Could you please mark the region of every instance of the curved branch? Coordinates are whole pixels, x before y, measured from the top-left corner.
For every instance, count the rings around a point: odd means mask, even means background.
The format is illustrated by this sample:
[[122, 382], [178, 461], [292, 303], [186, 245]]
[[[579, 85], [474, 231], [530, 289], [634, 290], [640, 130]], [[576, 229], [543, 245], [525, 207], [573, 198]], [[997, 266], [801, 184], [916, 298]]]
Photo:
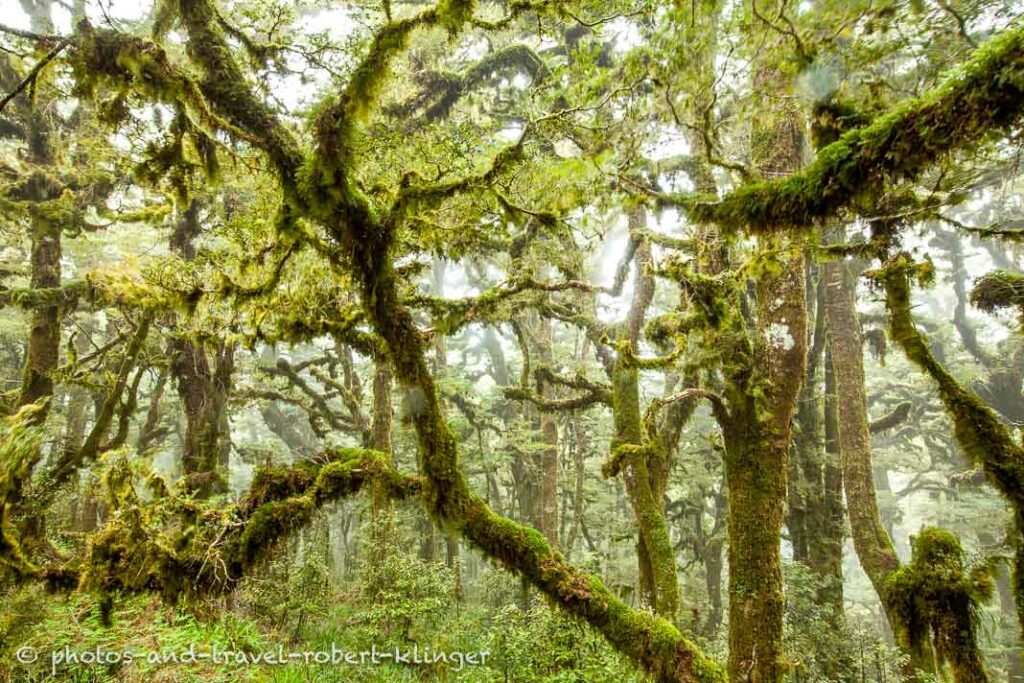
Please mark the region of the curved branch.
[[894, 428], [905, 421], [909, 415], [912, 404], [908, 401], [900, 403], [889, 413], [882, 417], [870, 422], [869, 431], [872, 434], [880, 433]]
[[[230, 591], [250, 568], [273, 549], [276, 541], [310, 522], [316, 510], [328, 503], [357, 492], [370, 481], [380, 482], [385, 496], [401, 499], [416, 495], [420, 489], [419, 480], [399, 473], [389, 467], [386, 454], [366, 449], [349, 448], [326, 452], [317, 459], [284, 468], [267, 468], [259, 471], [241, 502], [222, 508], [204, 508], [191, 501], [168, 497], [161, 482], [155, 487], [162, 496], [156, 503], [143, 506], [129, 486], [121, 495], [121, 507], [115, 510], [106, 526], [92, 537], [87, 555], [79, 567], [39, 569], [34, 576], [59, 588], [77, 587], [109, 596], [115, 590], [130, 592], [156, 591], [172, 604], [182, 597], [188, 600], [213, 597]], [[162, 508], [164, 513], [198, 520], [194, 524], [168, 525], [156, 530], [147, 524], [149, 507]]]
[[471, 322], [489, 319], [497, 313], [501, 305], [519, 294], [530, 292], [556, 292], [570, 290], [590, 292], [605, 291], [602, 287], [583, 281], [571, 280], [556, 282], [540, 282], [527, 278], [511, 283], [490, 288], [476, 296], [459, 299], [451, 299], [429, 295], [418, 295], [405, 299], [410, 307], [427, 309], [439, 325], [443, 325], [445, 332], [451, 334]]
[[711, 404], [712, 413], [719, 424], [723, 429], [730, 423], [731, 415], [724, 399], [718, 394], [709, 390], [697, 387], [690, 387], [666, 397], [654, 399], [648, 409], [645, 422], [652, 424], [653, 415], [662, 408], [668, 405], [693, 398], [704, 398]]
[[516, 387], [507, 387], [502, 391], [505, 397], [512, 400], [527, 401], [537, 406], [543, 412], [561, 412], [578, 410], [599, 403], [611, 406], [612, 400], [610, 393], [606, 395], [602, 393], [591, 393], [563, 399], [546, 399], [528, 390]]

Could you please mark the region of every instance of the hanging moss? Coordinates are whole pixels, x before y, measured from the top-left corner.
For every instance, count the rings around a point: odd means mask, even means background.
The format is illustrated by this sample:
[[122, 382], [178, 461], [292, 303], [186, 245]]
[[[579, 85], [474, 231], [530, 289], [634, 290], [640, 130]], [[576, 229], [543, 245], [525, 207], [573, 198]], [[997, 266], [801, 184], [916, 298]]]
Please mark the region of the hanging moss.
[[708, 275], [697, 271], [692, 264], [673, 256], [665, 260], [658, 273], [676, 282], [688, 296], [688, 309], [691, 317], [685, 319], [686, 326], [691, 326], [698, 322], [705, 328], [716, 329], [721, 328], [724, 322], [734, 317], [736, 313], [735, 305], [738, 282], [737, 274], [729, 271], [714, 275]]
[[489, 53], [460, 73], [428, 71], [416, 75], [416, 80], [421, 90], [415, 97], [385, 110], [390, 116], [408, 117], [422, 108], [424, 120], [435, 121], [445, 118], [462, 96], [478, 85], [494, 78], [496, 74], [503, 74], [510, 71], [529, 74], [535, 83], [546, 76], [548, 70], [541, 57], [527, 45], [513, 44]]
[[724, 228], [760, 233], [783, 229], [802, 229], [846, 209], [856, 209], [858, 201], [874, 199], [889, 181], [912, 179], [951, 151], [968, 150], [1008, 130], [1018, 122], [1024, 107], [1024, 27], [1003, 32], [983, 45], [969, 62], [949, 76], [944, 83], [922, 97], [912, 99], [865, 126], [846, 132], [836, 141], [819, 150], [814, 161], [803, 170], [782, 179], [747, 185], [714, 202], [692, 197], [681, 197], [681, 205], [696, 221], [715, 223]]
[[[380, 218], [352, 177], [352, 139], [356, 126], [372, 113], [392, 60], [401, 52], [411, 31], [418, 26], [443, 26], [450, 31], [469, 20], [472, 3], [456, 0], [387, 25], [376, 34], [366, 58], [356, 69], [344, 94], [319, 109], [312, 128], [314, 153], [304, 160], [294, 139], [254, 96], [237, 72], [207, 0], [178, 0], [189, 37], [190, 56], [204, 69], [201, 93], [224, 124], [245, 130], [241, 137], [267, 151], [280, 173], [285, 198], [301, 216], [322, 224], [334, 242], [325, 255], [356, 278], [368, 322], [384, 344], [395, 376], [406, 389], [405, 406], [418, 438], [423, 504], [436, 519], [512, 571], [519, 572], [561, 608], [599, 629], [613, 646], [651, 673], [659, 683], [724, 683], [724, 672], [668, 622], [625, 606], [595, 578], [578, 571], [550, 548], [542, 534], [493, 514], [485, 503], [472, 493], [459, 464], [457, 444], [440, 407], [437, 389], [424, 358], [424, 339], [401, 295], [401, 281], [393, 262], [396, 250], [394, 232]], [[235, 519], [221, 511], [199, 516], [196, 525], [172, 543], [133, 538], [134, 530], [146, 527], [127, 518], [105, 540], [112, 554], [96, 550], [94, 555], [122, 564], [118, 558], [134, 560], [143, 571], [126, 577], [117, 571], [105, 572], [101, 561], [89, 584], [111, 592], [122, 583], [170, 587], [170, 594], [222, 590], [247, 560], [256, 561], [255, 551], [290, 527], [283, 515], [305, 516], [321, 492], [350, 490], [366, 474], [356, 463], [347, 473], [334, 466], [321, 472], [309, 489], [279, 500], [250, 505], [253, 514]], [[182, 87], [184, 99], [191, 102], [195, 93], [168, 62], [169, 72], [153, 69], [159, 83]], [[147, 85], [136, 83], [130, 63], [109, 74], [110, 80], [145, 89]], [[549, 3], [513, 3], [508, 16], [545, 8]], [[390, 474], [386, 479], [399, 491], [413, 493], [419, 488]], [[177, 95], [162, 87], [152, 95], [160, 101]], [[94, 61], [99, 69], [109, 68], [102, 59]], [[81, 69], [76, 76], [88, 80], [89, 74]], [[109, 55], [117, 64], [118, 49]]]
[[993, 583], [987, 566], [970, 570], [965, 565], [964, 553], [956, 536], [948, 531], [933, 527], [924, 529], [912, 539], [913, 558], [911, 562], [892, 573], [885, 583], [885, 598], [895, 619], [894, 628], [898, 642], [913, 652], [922, 652], [931, 643], [940, 666], [948, 665], [956, 683], [987, 683], [988, 679], [984, 669], [978, 641], [979, 606], [992, 597]]
[[[358, 492], [367, 481], [378, 480], [385, 483], [381, 490], [390, 497], [408, 497], [419, 493], [419, 482], [391, 470], [383, 454], [361, 449], [340, 449], [326, 453], [320, 464], [302, 463], [290, 468], [269, 468], [257, 473], [251, 489], [239, 504], [220, 509], [213, 504], [168, 494], [148, 506], [141, 503], [132, 486], [132, 474], [126, 463], [111, 467], [103, 477], [113, 515], [100, 531], [91, 537], [82, 567], [76, 573], [80, 587], [108, 597], [115, 592], [157, 591], [171, 605], [182, 599], [193, 604], [231, 590], [241, 577], [272, 550], [278, 540], [309, 522], [317, 509], [334, 500]], [[73, 582], [71, 572], [50, 568], [38, 573], [38, 577], [55, 586], [70, 586]]]
[[36, 571], [23, 550], [11, 517], [15, 511], [14, 502], [19, 500], [33, 468], [41, 457], [41, 441], [43, 433], [37, 416], [44, 414], [45, 408], [40, 404], [28, 404], [13, 415], [4, 419], [0, 441], [0, 516], [0, 567], [17, 579], [33, 575]]

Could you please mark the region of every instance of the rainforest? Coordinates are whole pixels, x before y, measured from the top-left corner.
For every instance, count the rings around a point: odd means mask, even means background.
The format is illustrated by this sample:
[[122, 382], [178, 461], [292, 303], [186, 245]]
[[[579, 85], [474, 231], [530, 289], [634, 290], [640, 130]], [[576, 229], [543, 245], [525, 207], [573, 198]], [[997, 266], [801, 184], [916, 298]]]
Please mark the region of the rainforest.
[[1024, 683], [1024, 3], [1013, 0], [0, 0], [0, 676], [5, 682], [250, 683], [451, 681], [489, 683]]

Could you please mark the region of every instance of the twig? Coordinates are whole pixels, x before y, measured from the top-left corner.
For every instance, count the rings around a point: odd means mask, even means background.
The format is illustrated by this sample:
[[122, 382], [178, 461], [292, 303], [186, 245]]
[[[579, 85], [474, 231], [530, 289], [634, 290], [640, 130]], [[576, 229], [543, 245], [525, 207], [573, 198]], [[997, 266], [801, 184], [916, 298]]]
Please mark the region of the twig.
[[65, 37], [41, 59], [37, 63], [24, 79], [9, 93], [0, 101], [0, 112], [2, 112], [6, 105], [27, 87], [34, 82], [44, 67], [50, 62], [68, 45], [72, 42], [72, 37]]

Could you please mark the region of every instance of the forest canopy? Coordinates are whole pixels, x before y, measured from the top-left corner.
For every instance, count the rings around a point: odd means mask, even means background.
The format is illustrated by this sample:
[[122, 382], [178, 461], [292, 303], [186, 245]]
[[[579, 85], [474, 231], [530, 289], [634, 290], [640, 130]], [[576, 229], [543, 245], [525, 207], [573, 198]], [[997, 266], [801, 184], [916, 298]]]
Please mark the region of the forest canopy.
[[[660, 3], [647, 0], [365, 0], [5, 0], [0, 23], [0, 661], [7, 680], [291, 680], [642, 681], [700, 683], [1024, 681], [1024, 252], [1020, 133], [1024, 107], [1024, 5], [1002, 0], [700, 0]], [[193, 649], [299, 652], [281, 666], [221, 667], [139, 653]], [[315, 658], [341, 647], [363, 655], [357, 667]]]

